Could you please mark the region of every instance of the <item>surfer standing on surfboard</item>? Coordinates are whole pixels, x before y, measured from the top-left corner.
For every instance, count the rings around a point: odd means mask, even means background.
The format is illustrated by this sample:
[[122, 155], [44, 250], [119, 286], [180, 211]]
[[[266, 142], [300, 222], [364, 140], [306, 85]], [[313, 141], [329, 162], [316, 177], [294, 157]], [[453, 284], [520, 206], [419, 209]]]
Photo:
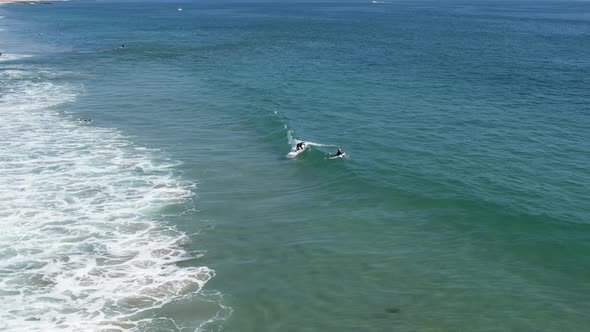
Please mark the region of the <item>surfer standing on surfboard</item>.
[[302, 142], [297, 143], [295, 151], [297, 151], [301, 150], [305, 148], [305, 142], [301, 141]]

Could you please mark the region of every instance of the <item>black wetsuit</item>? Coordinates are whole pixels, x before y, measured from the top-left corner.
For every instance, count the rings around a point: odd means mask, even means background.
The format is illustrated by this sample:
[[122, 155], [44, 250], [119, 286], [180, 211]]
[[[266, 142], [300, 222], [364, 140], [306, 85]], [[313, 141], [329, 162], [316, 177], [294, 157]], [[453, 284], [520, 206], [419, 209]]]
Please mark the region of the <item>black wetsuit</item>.
[[331, 158], [340, 156], [344, 154], [342, 151], [338, 150], [335, 154], [329, 154], [329, 158], [330, 156]]
[[301, 142], [296, 145], [296, 150], [300, 150], [304, 148], [305, 144]]

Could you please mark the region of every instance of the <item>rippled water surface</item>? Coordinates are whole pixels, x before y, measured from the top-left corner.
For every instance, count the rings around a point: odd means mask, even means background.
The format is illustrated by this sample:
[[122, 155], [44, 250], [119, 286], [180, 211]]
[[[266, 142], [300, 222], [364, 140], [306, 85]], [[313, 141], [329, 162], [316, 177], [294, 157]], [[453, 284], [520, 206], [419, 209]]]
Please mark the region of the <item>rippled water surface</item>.
[[[57, 3], [50, 5], [0, 6], [0, 292], [0, 329], [42, 331], [454, 331], [584, 331], [589, 325], [590, 198], [590, 119], [589, 114], [590, 6], [583, 2], [481, 2], [477, 4], [426, 2], [192, 3]], [[295, 159], [285, 158], [294, 143], [301, 140], [312, 144]], [[340, 146], [348, 158], [325, 159]]]

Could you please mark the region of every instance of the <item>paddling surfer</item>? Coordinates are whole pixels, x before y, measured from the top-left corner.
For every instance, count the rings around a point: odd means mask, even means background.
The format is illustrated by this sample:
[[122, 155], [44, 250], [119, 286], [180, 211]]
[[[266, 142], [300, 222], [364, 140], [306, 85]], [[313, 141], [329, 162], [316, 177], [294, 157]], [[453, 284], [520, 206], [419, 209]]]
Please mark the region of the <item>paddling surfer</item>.
[[342, 156], [343, 158], [344, 154], [341, 149], [342, 148], [338, 148], [337, 152], [334, 154], [330, 154], [329, 157], [340, 157]]

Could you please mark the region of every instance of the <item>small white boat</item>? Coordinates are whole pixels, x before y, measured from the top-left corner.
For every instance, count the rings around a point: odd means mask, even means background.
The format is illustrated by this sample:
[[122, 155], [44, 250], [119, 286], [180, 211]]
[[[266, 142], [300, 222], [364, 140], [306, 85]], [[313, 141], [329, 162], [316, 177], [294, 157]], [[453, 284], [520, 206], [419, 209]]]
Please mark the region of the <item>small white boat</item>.
[[178, 7], [177, 10], [178, 11], [183, 11], [183, 8], [182, 7]]

